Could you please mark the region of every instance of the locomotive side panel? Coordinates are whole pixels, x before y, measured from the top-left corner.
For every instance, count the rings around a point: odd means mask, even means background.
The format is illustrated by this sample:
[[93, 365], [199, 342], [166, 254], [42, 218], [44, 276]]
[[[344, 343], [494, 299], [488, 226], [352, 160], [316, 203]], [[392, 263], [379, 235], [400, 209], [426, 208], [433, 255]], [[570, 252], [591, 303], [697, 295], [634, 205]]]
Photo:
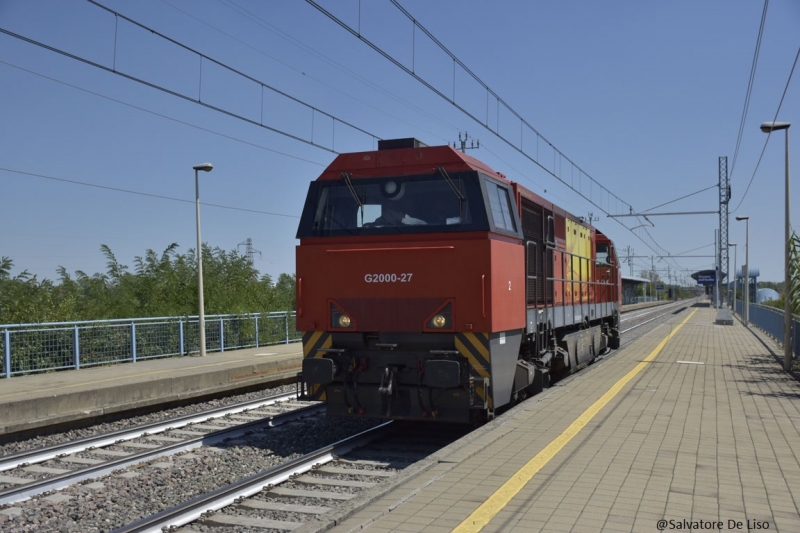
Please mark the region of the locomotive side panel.
[[489, 307], [491, 311], [491, 333], [489, 337], [489, 349], [491, 357], [491, 394], [494, 405], [501, 406], [510, 402], [525, 324], [525, 300], [526, 296], [525, 285], [525, 257], [524, 248], [517, 240], [510, 242], [504, 239], [491, 239], [491, 299]]
[[498, 239], [490, 239], [491, 289], [491, 296], [488, 302], [487, 312], [491, 314], [491, 332], [497, 332], [525, 328], [525, 260], [524, 249], [519, 242], [509, 242]]
[[515, 184], [526, 249], [527, 315], [524, 351], [530, 353], [557, 378], [572, 372], [589, 363], [608, 346], [618, 345], [619, 277], [613, 246], [607, 238], [592, 226], [573, 216], [519, 185]]

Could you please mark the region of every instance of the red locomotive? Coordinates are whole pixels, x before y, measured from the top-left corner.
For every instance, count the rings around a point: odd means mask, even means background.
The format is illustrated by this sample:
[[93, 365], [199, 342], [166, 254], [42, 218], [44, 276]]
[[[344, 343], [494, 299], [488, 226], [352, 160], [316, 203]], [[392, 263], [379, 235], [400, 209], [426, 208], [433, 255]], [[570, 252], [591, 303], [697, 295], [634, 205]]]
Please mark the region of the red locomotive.
[[303, 332], [302, 396], [327, 402], [328, 414], [405, 419], [477, 422], [493, 417], [497, 409], [536, 393], [553, 381], [590, 363], [603, 349], [618, 347], [621, 275], [613, 243], [601, 232], [476, 160], [447, 146], [428, 147], [414, 139], [380, 141], [377, 151], [340, 154], [310, 187], [297, 234], [297, 329]]

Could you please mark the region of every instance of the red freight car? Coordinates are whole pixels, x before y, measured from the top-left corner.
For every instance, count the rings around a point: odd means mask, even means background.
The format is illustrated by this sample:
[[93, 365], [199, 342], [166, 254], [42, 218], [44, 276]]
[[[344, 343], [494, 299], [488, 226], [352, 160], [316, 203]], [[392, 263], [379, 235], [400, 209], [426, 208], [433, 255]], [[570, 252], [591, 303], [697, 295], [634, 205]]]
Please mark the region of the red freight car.
[[310, 186], [297, 235], [297, 329], [303, 332], [304, 361], [300, 378], [304, 397], [326, 401], [329, 414], [388, 418], [474, 422], [492, 418], [497, 409], [541, 390], [553, 381], [586, 365], [607, 347], [618, 347], [621, 274], [612, 242], [598, 230], [500, 174], [483, 163], [448, 146], [429, 147], [412, 138], [379, 142], [378, 151], [342, 154]]

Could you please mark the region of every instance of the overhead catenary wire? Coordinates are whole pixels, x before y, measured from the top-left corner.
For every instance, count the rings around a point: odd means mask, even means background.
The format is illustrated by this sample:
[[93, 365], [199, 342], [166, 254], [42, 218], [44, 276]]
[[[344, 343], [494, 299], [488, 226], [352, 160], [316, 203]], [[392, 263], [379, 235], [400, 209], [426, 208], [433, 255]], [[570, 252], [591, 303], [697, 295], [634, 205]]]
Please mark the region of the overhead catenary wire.
[[[369, 87], [429, 117], [452, 129], [457, 130], [456, 126], [441, 120], [409, 102], [394, 95], [330, 59], [324, 55], [314, 51], [246, 9], [242, 8], [233, 2], [226, 2], [218, 0], [225, 7], [261, 26], [273, 31], [280, 37], [301, 49], [319, 58]], [[404, 119], [391, 114], [384, 108], [376, 106], [355, 97], [351, 91], [344, 91], [314, 76], [308, 72], [298, 69], [293, 65], [281, 60], [259, 48], [248, 43], [210, 23], [174, 5], [166, 0], [161, 0], [162, 3], [205, 26], [291, 70], [325, 87], [376, 111], [392, 119], [413, 127], [419, 127]], [[429, 131], [431, 135], [439, 136]]]
[[[736, 208], [731, 211], [732, 214], [737, 211], [746, 197], [754, 180], [772, 134], [771, 130], [768, 134], [752, 175], [745, 191]], [[780, 111], [793, 76], [798, 60], [800, 57], [800, 47], [799, 47], [791, 69], [779, 103], [773, 118], [773, 122], [777, 121], [777, 117]]]
[[[0, 27], [0, 32], [9, 36], [116, 75], [196, 104], [300, 142], [334, 153], [338, 153], [333, 146], [329, 147], [321, 145], [313, 141], [268, 125], [258, 121], [208, 103], [203, 101], [199, 94], [197, 97], [187, 95], [121, 71], [116, 66], [110, 67], [58, 48]], [[288, 94], [270, 85], [244, 73], [226, 64], [187, 46], [155, 30], [92, 0], [86, 0], [90, 3], [122, 19], [198, 56], [277, 94], [331, 119], [335, 123], [339, 123], [350, 128], [375, 140], [380, 137]]]
[[751, 68], [749, 79], [744, 102], [737, 140], [730, 172], [730, 178], [732, 179], [736, 165], [737, 159], [744, 130], [757, 67], [760, 50], [766, 18], [768, 8], [769, 0], [765, 0], [754, 53]]
[[183, 125], [253, 147], [300, 161], [319, 166], [325, 167], [326, 164], [318, 162], [273, 149], [201, 126], [194, 124], [160, 113], [87, 89], [34, 71], [2, 60], [0, 60], [2, 64], [63, 85], [131, 108]]
[[[426, 111], [422, 108], [374, 83], [326, 55], [306, 45], [268, 22], [251, 11], [246, 9], [232, 0], [217, 0], [218, 2], [244, 17], [272, 32], [313, 56], [330, 65], [358, 81], [388, 97], [396, 101], [453, 130], [458, 132], [458, 127]], [[306, 72], [302, 73], [307, 76]]]
[[[116, 17], [126, 21], [157, 36], [226, 70], [272, 91], [292, 101], [330, 118], [359, 132], [379, 140], [380, 137], [320, 109], [286, 93], [269, 84], [255, 78], [223, 62], [209, 56], [119, 12], [104, 5], [94, 0], [85, 0], [93, 5], [112, 14]], [[220, 109], [203, 102], [200, 97], [195, 100], [165, 88], [157, 87], [161, 90], [177, 95], [221, 112], [266, 128], [286, 136], [319, 148], [326, 148], [320, 145], [284, 131], [269, 127], [255, 121], [226, 110]], [[141, 81], [126, 74], [120, 74], [126, 77]], [[330, 152], [338, 153], [331, 147]], [[115, 69], [111, 72], [118, 73]], [[152, 86], [153, 84], [145, 83]]]
[[[196, 200], [192, 200], [127, 189], [69, 179], [56, 177], [43, 174], [8, 168], [0, 167], [0, 171], [3, 171], [11, 173], [72, 184], [130, 194], [185, 203], [195, 204]], [[202, 205], [211, 207], [274, 216], [299, 219], [299, 216], [252, 209], [225, 205], [201, 202]]]
[[675, 257], [695, 251], [708, 247], [715, 246], [715, 243], [709, 243], [709, 244], [701, 246], [673, 255], [672, 257]]
[[700, 190], [680, 197], [658, 205], [645, 210], [640, 213], [646, 213], [653, 210], [664, 206], [687, 198], [714, 188], [718, 187], [717, 183]]

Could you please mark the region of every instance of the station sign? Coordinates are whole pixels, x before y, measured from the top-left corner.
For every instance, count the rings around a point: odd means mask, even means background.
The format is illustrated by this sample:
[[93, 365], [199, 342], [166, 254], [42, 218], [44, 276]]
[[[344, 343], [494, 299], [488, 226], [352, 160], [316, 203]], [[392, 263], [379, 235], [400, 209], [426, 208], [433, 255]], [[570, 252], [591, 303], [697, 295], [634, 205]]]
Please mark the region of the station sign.
[[705, 285], [714, 285], [716, 282], [716, 274], [712, 272], [707, 274], [698, 274], [696, 280], [698, 284]]
[[656, 286], [656, 290], [660, 291], [664, 290], [665, 286], [660, 284]]

